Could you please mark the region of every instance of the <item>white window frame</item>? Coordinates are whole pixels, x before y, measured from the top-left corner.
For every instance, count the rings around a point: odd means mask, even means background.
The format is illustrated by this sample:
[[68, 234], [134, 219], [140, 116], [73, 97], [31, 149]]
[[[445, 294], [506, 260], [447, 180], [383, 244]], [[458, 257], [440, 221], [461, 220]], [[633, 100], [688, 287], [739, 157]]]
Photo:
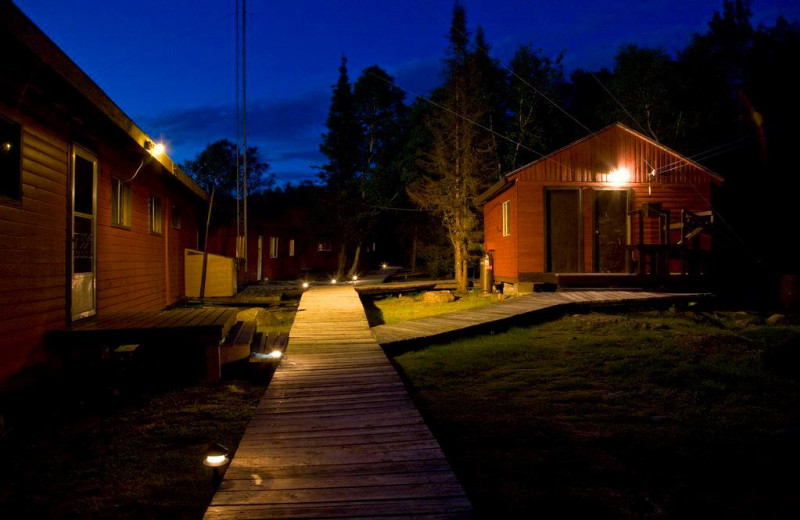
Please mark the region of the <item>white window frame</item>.
[[151, 196], [149, 203], [149, 227], [150, 233], [160, 235], [163, 231], [163, 208], [161, 199], [156, 196]]
[[270, 258], [274, 259], [279, 257], [279, 237], [270, 237], [269, 250]]
[[502, 203], [502, 236], [508, 236], [511, 234], [510, 219], [511, 221], [510, 199]]
[[111, 181], [111, 226], [130, 229], [131, 225], [131, 185], [116, 177], [112, 176]]

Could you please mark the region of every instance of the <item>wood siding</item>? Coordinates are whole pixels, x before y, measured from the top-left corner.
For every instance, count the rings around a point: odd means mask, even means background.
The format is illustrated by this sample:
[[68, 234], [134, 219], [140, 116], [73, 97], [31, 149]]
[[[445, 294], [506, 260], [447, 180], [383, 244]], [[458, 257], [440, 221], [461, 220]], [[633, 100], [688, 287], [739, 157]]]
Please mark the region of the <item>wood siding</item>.
[[[629, 190], [629, 209], [639, 209], [644, 202], [661, 204], [663, 209], [670, 210], [672, 222], [679, 222], [681, 209], [697, 212], [711, 210], [711, 184], [722, 182], [719, 178], [690, 161], [621, 125], [614, 125], [509, 174], [508, 181], [516, 184], [489, 199], [484, 206], [486, 248], [494, 250], [496, 278], [509, 281], [532, 279], [546, 270], [546, 222], [545, 191], [550, 188], [581, 188], [583, 272], [594, 272], [594, 192], [603, 189]], [[500, 231], [502, 202], [512, 199], [512, 237], [503, 237]], [[605, 180], [605, 174], [622, 166], [630, 172], [628, 182], [614, 186]], [[658, 237], [657, 219], [646, 219], [645, 240], [653, 243]], [[711, 247], [707, 236], [700, 243], [706, 251]], [[677, 232], [672, 232], [670, 243], [678, 242]], [[638, 242], [635, 224], [633, 242]]]
[[[70, 60], [10, 3], [0, 3], [0, 42], [7, 55], [0, 63], [0, 116], [21, 126], [21, 201], [0, 199], [0, 391], [10, 381], [12, 376], [47, 360], [44, 337], [48, 331], [65, 327], [69, 321], [70, 279], [70, 164], [73, 145], [79, 145], [97, 157], [96, 267], [97, 315], [119, 311], [161, 310], [183, 294], [183, 248], [197, 246], [197, 208], [203, 206], [201, 190], [172, 168], [169, 159], [149, 157], [141, 146], [147, 136]], [[144, 158], [144, 166], [131, 184], [131, 226], [126, 229], [111, 226], [111, 176], [129, 180]], [[153, 195], [160, 197], [164, 211], [162, 234], [149, 234], [148, 200]], [[171, 228], [172, 205], [181, 207], [181, 229]]]
[[0, 257], [0, 366], [0, 382], [26, 365], [45, 361], [44, 334], [49, 330], [63, 325], [66, 320], [66, 257], [67, 186], [69, 147], [67, 142], [44, 130], [35, 128], [30, 121], [19, 114], [8, 111], [4, 112], [0, 109], [0, 113], [22, 125], [22, 199], [20, 204], [0, 202], [0, 238], [3, 253]]
[[[519, 214], [517, 191], [516, 185], [508, 188], [495, 198], [484, 205], [485, 250], [492, 251], [494, 277], [499, 281], [514, 278], [517, 271], [518, 247], [518, 237], [520, 236], [518, 224]], [[510, 232], [508, 236], [503, 236], [502, 230], [503, 216], [503, 204], [506, 200], [510, 202]]]

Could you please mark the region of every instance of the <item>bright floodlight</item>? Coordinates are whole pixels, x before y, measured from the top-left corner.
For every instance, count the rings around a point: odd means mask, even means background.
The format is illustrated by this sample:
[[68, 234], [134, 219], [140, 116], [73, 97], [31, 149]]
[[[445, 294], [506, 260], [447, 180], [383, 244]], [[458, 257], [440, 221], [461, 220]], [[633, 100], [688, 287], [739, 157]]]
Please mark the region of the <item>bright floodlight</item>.
[[332, 278], [331, 280], [331, 284], [335, 284], [337, 283], [337, 279], [336, 278]]
[[353, 281], [357, 281], [358, 280], [358, 276], [357, 275], [353, 275], [352, 278]]
[[159, 155], [165, 152], [165, 147], [163, 143], [156, 143], [151, 151], [152, 156], [153, 155]]
[[283, 353], [279, 350], [274, 350], [270, 352], [267, 357], [271, 358], [272, 359], [282, 359], [283, 355]]
[[309, 287], [309, 283], [307, 282], [303, 282], [301, 287], [305, 289]]
[[629, 182], [630, 175], [628, 169], [624, 167], [621, 167], [611, 171], [607, 175], [607, 182], [613, 185], [621, 185]]

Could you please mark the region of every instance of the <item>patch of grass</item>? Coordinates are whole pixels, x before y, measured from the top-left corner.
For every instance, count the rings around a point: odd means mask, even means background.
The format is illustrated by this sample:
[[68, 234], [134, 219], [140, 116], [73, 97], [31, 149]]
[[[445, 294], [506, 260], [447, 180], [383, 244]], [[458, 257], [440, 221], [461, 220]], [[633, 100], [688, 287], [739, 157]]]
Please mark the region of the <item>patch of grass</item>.
[[388, 296], [382, 297], [362, 296], [362, 301], [371, 327], [384, 324], [389, 324], [481, 307], [502, 301], [495, 295], [484, 294], [479, 290], [472, 290], [461, 296], [457, 296], [455, 301], [446, 303], [426, 303], [422, 301], [422, 293], [402, 294], [398, 296]]
[[800, 462], [800, 382], [765, 371], [760, 354], [775, 341], [800, 336], [800, 325], [765, 326], [757, 315], [748, 326], [737, 313], [673, 313], [653, 311], [619, 315], [598, 314], [576, 315], [534, 327], [513, 329], [505, 333], [467, 339], [401, 355], [394, 358], [480, 516], [487, 518], [721, 518], [790, 517], [800, 509], [800, 497], [785, 474], [791, 474]]
[[51, 403], [29, 411], [29, 416], [0, 439], [5, 465], [0, 487], [0, 508], [6, 518], [199, 518], [214, 494], [210, 469], [201, 464], [210, 442], [218, 442], [234, 450], [267, 384], [267, 377], [259, 381], [233, 380], [217, 386], [191, 386], [146, 392], [117, 402], [82, 401], [54, 398]]

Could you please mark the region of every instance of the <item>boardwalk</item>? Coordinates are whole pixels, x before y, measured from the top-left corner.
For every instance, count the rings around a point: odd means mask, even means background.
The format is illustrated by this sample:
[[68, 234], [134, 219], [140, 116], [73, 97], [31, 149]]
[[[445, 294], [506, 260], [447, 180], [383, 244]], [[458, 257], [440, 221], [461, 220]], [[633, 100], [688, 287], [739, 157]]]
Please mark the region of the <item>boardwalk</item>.
[[440, 339], [448, 335], [482, 327], [499, 326], [513, 320], [550, 310], [558, 310], [571, 306], [630, 302], [645, 300], [685, 300], [703, 298], [708, 295], [620, 291], [576, 291], [570, 292], [535, 293], [484, 307], [393, 324], [376, 326], [371, 330], [380, 345], [388, 345], [436, 337]]
[[439, 447], [406, 392], [404, 386], [370, 332], [360, 301], [352, 286], [311, 289], [303, 295], [290, 336], [287, 355], [261, 401], [219, 489], [207, 511], [206, 518], [362, 518], [381, 517], [458, 518], [471, 517], [471, 507]]

